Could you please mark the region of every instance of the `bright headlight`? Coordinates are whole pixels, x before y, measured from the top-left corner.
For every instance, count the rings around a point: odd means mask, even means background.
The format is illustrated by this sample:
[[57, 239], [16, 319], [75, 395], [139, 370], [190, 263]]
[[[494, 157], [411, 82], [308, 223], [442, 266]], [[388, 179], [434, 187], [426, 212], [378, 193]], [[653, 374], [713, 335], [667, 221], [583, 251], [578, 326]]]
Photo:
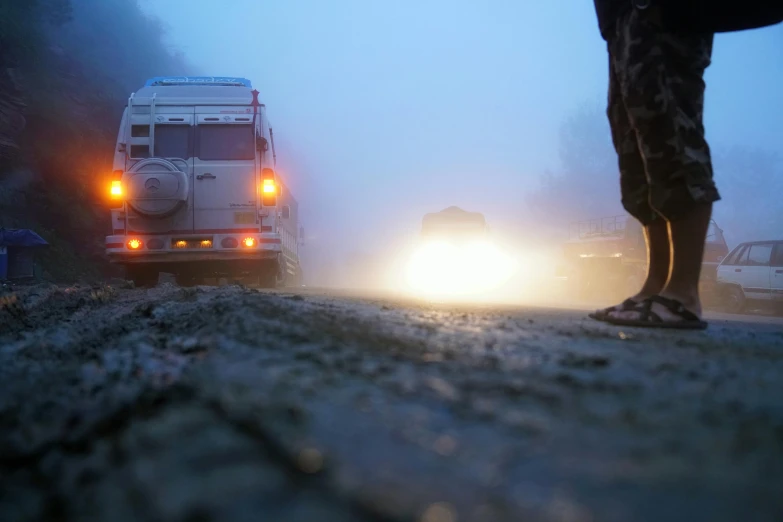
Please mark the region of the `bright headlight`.
[[513, 275], [514, 265], [513, 260], [489, 241], [480, 241], [459, 245], [443, 241], [433, 241], [421, 245], [410, 258], [407, 268], [407, 284], [414, 292], [435, 295], [463, 295], [484, 292], [496, 288], [507, 281]]

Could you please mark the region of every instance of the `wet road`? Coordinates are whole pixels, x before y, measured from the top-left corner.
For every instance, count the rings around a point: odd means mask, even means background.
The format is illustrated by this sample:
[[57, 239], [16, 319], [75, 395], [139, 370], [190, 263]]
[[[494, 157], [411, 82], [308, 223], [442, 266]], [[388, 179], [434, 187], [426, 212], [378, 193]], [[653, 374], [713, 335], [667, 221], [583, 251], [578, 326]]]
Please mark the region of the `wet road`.
[[0, 520], [201, 521], [421, 520], [429, 522], [479, 521], [780, 520], [783, 516], [783, 333], [778, 319], [717, 316], [708, 332], [668, 332], [621, 329], [585, 320], [583, 311], [513, 306], [428, 304], [392, 297], [316, 291], [266, 293], [238, 287], [182, 289], [165, 283], [152, 290], [34, 287], [3, 296], [0, 308]]

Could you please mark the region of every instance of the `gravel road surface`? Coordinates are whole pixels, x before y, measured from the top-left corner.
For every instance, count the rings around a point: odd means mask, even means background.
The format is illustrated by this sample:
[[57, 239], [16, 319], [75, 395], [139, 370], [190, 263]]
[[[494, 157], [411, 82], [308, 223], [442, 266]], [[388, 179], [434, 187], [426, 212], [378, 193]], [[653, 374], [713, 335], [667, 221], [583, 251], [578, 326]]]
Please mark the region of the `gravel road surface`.
[[33, 285], [0, 296], [0, 521], [14, 521], [412, 521], [435, 522], [500, 521], [783, 521], [783, 326], [779, 320], [716, 316], [707, 332], [670, 332], [623, 329], [589, 321], [582, 311], [513, 306], [434, 304], [389, 297], [317, 291], [263, 292], [238, 286], [183, 288], [165, 283], [148, 290], [101, 287]]

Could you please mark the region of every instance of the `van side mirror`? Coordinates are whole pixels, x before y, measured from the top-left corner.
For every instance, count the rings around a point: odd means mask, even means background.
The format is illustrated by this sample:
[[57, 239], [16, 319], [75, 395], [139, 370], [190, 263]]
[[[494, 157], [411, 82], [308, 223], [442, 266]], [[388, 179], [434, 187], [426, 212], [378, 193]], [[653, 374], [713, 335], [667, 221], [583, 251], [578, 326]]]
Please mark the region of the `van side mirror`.
[[261, 151], [263, 152], [268, 150], [269, 146], [268, 140], [263, 136], [261, 135], [257, 135], [256, 138], [256, 147], [257, 151]]
[[288, 220], [286, 219], [290, 219], [290, 206], [286, 205], [282, 207], [282, 218]]

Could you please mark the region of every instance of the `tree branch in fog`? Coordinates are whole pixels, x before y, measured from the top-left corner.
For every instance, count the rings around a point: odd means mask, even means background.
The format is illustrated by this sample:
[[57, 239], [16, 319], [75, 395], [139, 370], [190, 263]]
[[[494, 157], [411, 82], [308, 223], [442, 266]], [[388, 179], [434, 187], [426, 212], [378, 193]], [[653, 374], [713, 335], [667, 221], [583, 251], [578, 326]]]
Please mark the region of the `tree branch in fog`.
[[741, 147], [725, 147], [713, 146], [713, 160], [716, 182], [723, 199], [715, 204], [714, 211], [715, 219], [724, 230], [729, 245], [733, 246], [740, 242], [758, 239], [780, 239], [783, 228], [783, 207], [780, 196], [783, 192], [783, 156], [776, 152], [750, 149]]
[[604, 111], [599, 105], [586, 104], [573, 112], [562, 124], [559, 135], [559, 167], [545, 172], [539, 179], [539, 187], [528, 194], [525, 200], [527, 213], [526, 220], [542, 224], [541, 232], [547, 235], [554, 234], [558, 237], [567, 232], [568, 222], [623, 213], [620, 203], [617, 160], [611, 141], [608, 124]]
[[[540, 224], [541, 234], [559, 237], [566, 233], [569, 222], [625, 213], [620, 203], [617, 159], [604, 110], [600, 105], [585, 104], [564, 121], [559, 136], [560, 164], [558, 168], [541, 174], [539, 186], [526, 197], [526, 221]], [[778, 153], [715, 143], [712, 147], [716, 182], [723, 198], [715, 205], [714, 216], [732, 246], [745, 240], [779, 238], [783, 227], [783, 207], [780, 203], [780, 195], [783, 191], [783, 157]]]

